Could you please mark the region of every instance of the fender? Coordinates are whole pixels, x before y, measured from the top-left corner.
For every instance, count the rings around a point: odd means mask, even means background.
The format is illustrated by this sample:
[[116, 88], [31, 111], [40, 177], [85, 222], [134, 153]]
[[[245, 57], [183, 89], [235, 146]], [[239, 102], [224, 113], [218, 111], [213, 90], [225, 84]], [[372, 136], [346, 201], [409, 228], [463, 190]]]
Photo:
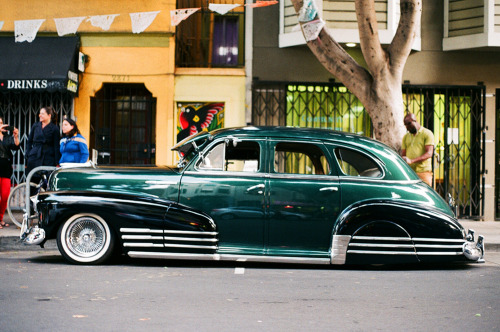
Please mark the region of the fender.
[[[359, 229], [365, 225], [373, 221], [388, 221], [400, 226], [412, 237], [438, 238], [461, 239], [465, 239], [465, 231], [455, 218], [429, 206], [425, 206], [425, 210], [421, 205], [405, 201], [398, 201], [387, 199], [377, 199], [358, 202], [348, 207], [340, 214], [335, 223], [333, 231], [333, 235], [352, 235]], [[385, 234], [385, 236], [399, 236], [399, 234]]]
[[331, 260], [333, 264], [351, 263], [355, 264], [376, 263], [414, 263], [420, 261], [431, 261], [436, 257], [444, 257], [454, 256], [460, 260], [462, 255], [460, 250], [465, 240], [465, 231], [455, 218], [436, 209], [427, 207], [424, 209], [419, 205], [410, 202], [378, 199], [359, 202], [350, 206], [344, 210], [335, 223], [332, 240], [332, 255]]
[[120, 228], [131, 228], [159, 230], [170, 229], [174, 230], [210, 232], [215, 231], [215, 224], [211, 217], [204, 213], [173, 201], [150, 196], [133, 195], [124, 193], [79, 191], [58, 191], [41, 193], [38, 195], [37, 210], [40, 215], [40, 227], [44, 229], [48, 239], [56, 237], [57, 231], [61, 224], [73, 214], [85, 212], [97, 214], [107, 221], [116, 234], [120, 234]]

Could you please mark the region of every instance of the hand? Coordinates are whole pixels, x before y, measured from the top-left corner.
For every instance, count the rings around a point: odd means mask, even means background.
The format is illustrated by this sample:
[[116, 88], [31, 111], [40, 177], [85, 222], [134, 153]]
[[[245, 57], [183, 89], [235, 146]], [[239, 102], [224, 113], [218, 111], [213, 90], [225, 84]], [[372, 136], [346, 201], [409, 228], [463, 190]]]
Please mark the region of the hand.
[[0, 126], [0, 131], [5, 132], [8, 130], [4, 129], [9, 126], [8, 124], [4, 124]]
[[13, 136], [16, 140], [18, 138], [19, 134], [19, 130], [16, 128], [14, 128], [13, 132]]
[[407, 163], [407, 164], [411, 165], [412, 164], [412, 160], [406, 156], [403, 156], [403, 158]]

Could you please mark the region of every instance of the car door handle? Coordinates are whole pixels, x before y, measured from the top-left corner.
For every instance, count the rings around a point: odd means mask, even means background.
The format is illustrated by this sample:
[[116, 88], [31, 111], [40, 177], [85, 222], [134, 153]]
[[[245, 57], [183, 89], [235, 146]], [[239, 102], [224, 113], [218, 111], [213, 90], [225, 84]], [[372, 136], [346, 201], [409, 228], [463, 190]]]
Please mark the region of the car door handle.
[[265, 184], [260, 184], [252, 186], [248, 188], [247, 188], [246, 192], [249, 193], [255, 190], [259, 190], [258, 194], [263, 194], [263, 190], [261, 190], [259, 189], [263, 189], [265, 188]]
[[328, 187], [320, 188], [319, 190], [320, 192], [327, 191], [338, 191], [338, 187], [334, 186], [336, 187]]

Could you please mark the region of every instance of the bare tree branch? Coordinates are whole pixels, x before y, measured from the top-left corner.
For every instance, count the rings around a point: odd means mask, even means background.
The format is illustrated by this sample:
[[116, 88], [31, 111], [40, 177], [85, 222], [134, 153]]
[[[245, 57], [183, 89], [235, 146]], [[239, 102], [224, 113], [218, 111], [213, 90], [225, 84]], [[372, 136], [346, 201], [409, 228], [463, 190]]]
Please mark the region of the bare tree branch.
[[376, 78], [380, 75], [381, 72], [386, 70], [387, 68], [386, 54], [380, 43], [378, 31], [378, 25], [374, 3], [374, 1], [356, 0], [355, 4], [360, 40], [361, 49], [368, 67], [372, 75]]
[[[371, 97], [370, 86], [373, 79], [369, 72], [355, 61], [333, 38], [325, 27], [321, 30], [318, 38], [307, 42], [307, 44], [313, 53], [324, 67], [336, 78], [340, 81], [359, 98], [362, 103], [368, 102]], [[296, 12], [299, 13], [304, 4], [303, 0], [291, 0]], [[319, 15], [314, 18], [319, 20]]]
[[400, 7], [401, 15], [397, 31], [392, 41], [387, 50], [390, 60], [390, 69], [392, 74], [396, 77], [401, 78], [406, 61], [411, 51], [418, 29], [420, 25], [422, 6], [421, 0], [401, 0]]

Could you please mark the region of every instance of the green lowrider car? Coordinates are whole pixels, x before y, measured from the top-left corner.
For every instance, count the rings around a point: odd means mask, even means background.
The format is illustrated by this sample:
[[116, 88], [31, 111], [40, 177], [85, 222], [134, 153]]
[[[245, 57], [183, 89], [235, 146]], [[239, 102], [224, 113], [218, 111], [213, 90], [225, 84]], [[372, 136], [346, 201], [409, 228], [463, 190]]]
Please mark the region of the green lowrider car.
[[482, 261], [484, 252], [482, 236], [475, 241], [473, 231], [467, 234], [446, 202], [431, 188], [423, 183], [395, 151], [383, 144], [365, 137], [327, 130], [298, 128], [264, 127], [246, 127], [199, 133], [184, 140], [172, 148], [181, 155], [177, 167], [93, 167], [58, 169], [49, 178], [49, 190], [36, 197], [36, 209], [39, 216], [39, 224], [27, 230], [24, 236], [26, 243], [41, 244], [55, 237], [61, 254], [72, 263], [95, 264], [103, 262], [115, 253], [124, 253], [131, 257], [146, 258], [255, 261], [327, 264], [408, 263], [440, 261]]

